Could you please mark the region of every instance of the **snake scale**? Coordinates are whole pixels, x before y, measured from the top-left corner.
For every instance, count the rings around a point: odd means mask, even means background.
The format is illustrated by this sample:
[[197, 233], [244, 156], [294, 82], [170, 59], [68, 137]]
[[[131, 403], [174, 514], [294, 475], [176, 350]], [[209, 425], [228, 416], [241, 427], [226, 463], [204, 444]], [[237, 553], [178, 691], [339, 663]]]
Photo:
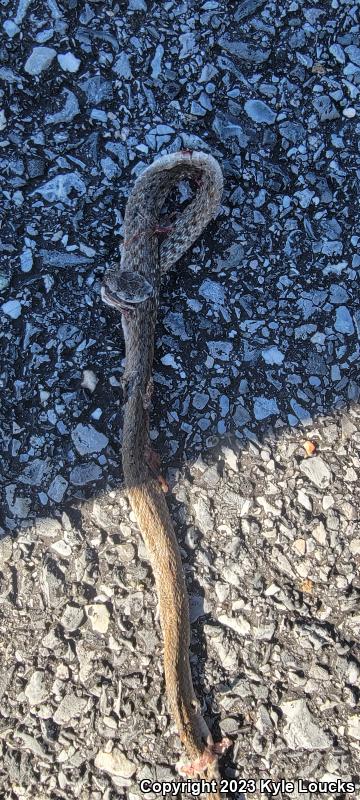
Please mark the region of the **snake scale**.
[[[121, 312], [125, 344], [126, 363], [122, 381], [124, 397], [124, 414], [122, 448], [122, 461], [126, 491], [146, 546], [155, 578], [164, 644], [164, 670], [168, 702], [181, 740], [191, 764], [183, 768], [182, 775], [219, 781], [218, 755], [228, 743], [215, 744], [200, 711], [193, 687], [189, 659], [190, 630], [188, 601], [179, 548], [163, 491], [151, 465], [149, 438], [149, 407], [152, 389], [152, 369], [155, 327], [157, 315], [161, 277], [188, 249], [219, 210], [223, 187], [222, 171], [214, 157], [202, 152], [182, 151], [158, 158], [136, 178], [126, 206], [124, 225], [124, 239], [120, 265], [106, 270], [101, 299]], [[184, 179], [195, 187], [191, 201], [166, 231], [168, 236], [160, 242], [162, 208], [170, 193]], [[220, 797], [218, 788], [213, 797]]]

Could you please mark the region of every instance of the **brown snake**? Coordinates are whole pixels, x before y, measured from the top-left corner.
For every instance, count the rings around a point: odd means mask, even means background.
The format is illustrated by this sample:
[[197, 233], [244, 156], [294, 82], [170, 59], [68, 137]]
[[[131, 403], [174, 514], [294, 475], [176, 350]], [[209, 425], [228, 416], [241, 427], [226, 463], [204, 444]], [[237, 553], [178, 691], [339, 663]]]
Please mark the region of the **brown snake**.
[[[219, 782], [217, 755], [227, 743], [214, 744], [211, 734], [200, 712], [193, 688], [189, 659], [190, 628], [188, 600], [178, 544], [163, 492], [149, 462], [149, 406], [152, 388], [152, 366], [154, 350], [154, 336], [159, 298], [161, 275], [184, 254], [219, 210], [223, 187], [222, 173], [216, 159], [202, 152], [180, 152], [160, 158], [142, 172], [135, 182], [127, 203], [125, 215], [125, 234], [120, 266], [107, 271], [102, 290], [103, 301], [121, 311], [125, 341], [126, 364], [122, 382], [124, 394], [124, 411], [122, 461], [126, 489], [131, 506], [146, 545], [156, 582], [164, 644], [164, 669], [168, 701], [181, 741], [192, 764], [183, 770], [183, 774]], [[168, 195], [184, 179], [195, 184], [193, 199], [173, 223], [166, 239], [159, 245], [160, 220], [161, 210]], [[207, 797], [219, 796], [219, 789]]]

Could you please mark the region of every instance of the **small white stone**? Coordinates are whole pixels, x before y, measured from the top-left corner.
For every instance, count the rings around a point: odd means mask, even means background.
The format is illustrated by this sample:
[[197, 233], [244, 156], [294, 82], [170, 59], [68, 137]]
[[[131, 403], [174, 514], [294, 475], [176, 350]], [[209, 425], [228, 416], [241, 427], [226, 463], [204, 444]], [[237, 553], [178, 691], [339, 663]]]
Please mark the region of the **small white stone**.
[[266, 363], [272, 365], [281, 365], [284, 360], [284, 354], [275, 346], [271, 346], [262, 350], [262, 356], [265, 362]]
[[349, 545], [350, 551], [351, 551], [353, 555], [360, 555], [360, 538], [355, 538], [350, 541]]
[[48, 697], [49, 693], [46, 687], [45, 680], [45, 673], [37, 669], [31, 676], [29, 681], [25, 689], [25, 694], [31, 707], [40, 704]]
[[24, 68], [27, 73], [33, 76], [39, 75], [43, 71], [49, 68], [53, 60], [57, 54], [55, 48], [43, 47], [39, 46], [34, 48], [26, 62]]
[[328, 735], [321, 728], [317, 723], [317, 721], [310, 713], [304, 699], [300, 699], [285, 702], [280, 706], [286, 720], [286, 723], [283, 730], [283, 736], [289, 748], [296, 751], [300, 749], [313, 751], [330, 749], [332, 741]]
[[99, 453], [108, 445], [108, 437], [95, 429], [92, 425], [79, 423], [71, 434], [72, 440], [78, 453], [81, 455], [87, 455], [93, 453]]
[[66, 53], [57, 55], [57, 58], [61, 68], [65, 71], [72, 73], [76, 73], [78, 70], [81, 63], [81, 60], [75, 57], [70, 51]]
[[59, 725], [67, 725], [72, 720], [81, 716], [84, 712], [87, 705], [87, 700], [72, 693], [70, 693], [64, 697], [59, 704], [53, 716], [54, 722]]
[[236, 452], [230, 447], [224, 446], [222, 449], [226, 464], [228, 468], [237, 473], [238, 467], [238, 457]]
[[3, 313], [13, 319], [17, 319], [21, 314], [22, 308], [20, 302], [17, 300], [9, 300], [1, 305], [1, 310], [2, 308]]
[[349, 119], [353, 118], [356, 116], [356, 112], [355, 108], [351, 107], [348, 107], [343, 110], [343, 116]]
[[3, 27], [9, 38], [13, 38], [19, 31], [20, 30], [18, 26], [13, 20], [9, 19], [5, 21]]
[[59, 540], [51, 544], [51, 549], [53, 550], [59, 555], [64, 558], [68, 558], [71, 554], [71, 548], [67, 543], [62, 540]]
[[324, 510], [326, 511], [334, 505], [335, 501], [332, 495], [328, 494], [327, 494], [323, 496], [322, 503]]
[[4, 130], [6, 126], [6, 119], [5, 112], [2, 108], [0, 111], [0, 131]]
[[103, 750], [99, 751], [95, 759], [95, 767], [116, 777], [131, 778], [134, 774], [136, 770], [136, 765], [127, 758], [118, 748], [114, 747], [111, 753], [107, 753]]
[[223, 625], [235, 631], [239, 636], [247, 637], [251, 631], [251, 627], [248, 621], [243, 616], [239, 615], [235, 617], [231, 617], [225, 614], [219, 616], [219, 622]]
[[314, 529], [312, 533], [313, 536], [319, 544], [323, 546], [326, 545], [327, 537], [326, 529], [325, 528], [322, 522], [320, 522]]
[[345, 64], [345, 60], [346, 60], [344, 51], [342, 47], [338, 44], [336, 43], [334, 44], [333, 44], [329, 47], [329, 51], [340, 64]]
[[86, 609], [93, 631], [104, 634], [107, 632], [109, 625], [110, 619], [110, 615], [106, 605], [102, 604], [94, 604], [86, 607]]
[[275, 595], [276, 594], [280, 591], [281, 591], [280, 587], [277, 584], [273, 583], [265, 590], [265, 595], [270, 597]]
[[300, 471], [313, 483], [319, 488], [322, 489], [326, 488], [329, 484], [331, 480], [331, 473], [326, 463], [318, 456], [303, 460], [300, 464]]
[[360, 741], [360, 714], [355, 714], [351, 716], [350, 716], [348, 720], [348, 732], [350, 736], [351, 737]]
[[98, 382], [98, 379], [93, 371], [86, 368], [83, 372], [83, 378], [81, 384], [82, 387], [88, 389], [92, 393], [94, 392]]
[[173, 356], [169, 353], [162, 357], [161, 360], [162, 364], [166, 366], [170, 366], [174, 368], [174, 369], [178, 369], [178, 366]]
[[297, 552], [300, 556], [304, 556], [306, 552], [306, 542], [303, 538], [299, 538], [294, 541], [292, 546], [296, 553]]
[[262, 420], [267, 418], [272, 415], [279, 414], [279, 409], [275, 398], [268, 398], [264, 396], [259, 396], [254, 398], [254, 415], [257, 420]]
[[305, 508], [310, 511], [312, 511], [312, 502], [310, 497], [302, 490], [298, 490], [297, 496], [298, 498], [299, 503]]
[[354, 332], [354, 326], [353, 322], [352, 317], [347, 307], [343, 305], [344, 306], [338, 306], [336, 310], [336, 320], [334, 326], [336, 330], [346, 335], [352, 335]]
[[30, 248], [25, 248], [21, 254], [20, 257], [20, 261], [21, 271], [23, 272], [27, 272], [31, 271], [33, 264], [33, 257], [32, 252]]

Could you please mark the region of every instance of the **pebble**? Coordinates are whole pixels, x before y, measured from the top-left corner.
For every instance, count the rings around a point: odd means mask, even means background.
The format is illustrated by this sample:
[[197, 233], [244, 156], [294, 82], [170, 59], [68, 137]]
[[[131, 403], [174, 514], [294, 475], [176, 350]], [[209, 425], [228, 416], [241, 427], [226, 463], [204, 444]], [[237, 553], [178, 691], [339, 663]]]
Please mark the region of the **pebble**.
[[238, 404], [235, 409], [233, 416], [234, 422], [237, 427], [241, 428], [248, 424], [251, 418], [251, 416], [247, 409], [242, 405]]
[[310, 481], [320, 489], [326, 488], [329, 484], [331, 480], [331, 472], [326, 464], [320, 456], [316, 456], [311, 458], [305, 459], [300, 463], [300, 470]]
[[222, 285], [210, 279], [205, 279], [201, 284], [199, 288], [199, 294], [203, 296], [207, 300], [216, 304], [220, 305], [224, 305], [225, 301], [225, 287]]
[[270, 125], [274, 123], [276, 118], [276, 113], [268, 106], [262, 101], [256, 100], [250, 100], [245, 102], [245, 110], [249, 117], [256, 122]]
[[49, 697], [49, 692], [46, 686], [46, 677], [44, 672], [36, 669], [32, 674], [25, 688], [25, 694], [30, 706], [36, 706], [41, 704]]
[[266, 363], [272, 365], [281, 365], [283, 362], [285, 357], [283, 353], [275, 346], [271, 346], [266, 348], [262, 350], [262, 356], [265, 362]]
[[57, 475], [53, 480], [50, 485], [47, 493], [51, 500], [59, 504], [63, 499], [65, 493], [68, 486], [68, 481], [61, 475]]
[[250, 16], [254, 16], [256, 11], [261, 9], [264, 4], [264, 0], [242, 0], [242, 2], [238, 3], [235, 13], [235, 21], [239, 22], [245, 19]]
[[34, 47], [24, 66], [25, 71], [32, 76], [36, 76], [49, 68], [57, 54], [56, 49], [44, 46]]
[[72, 603], [68, 603], [65, 608], [61, 616], [60, 621], [62, 625], [67, 631], [72, 632], [78, 629], [83, 623], [85, 618], [84, 611], [82, 607]]
[[350, 59], [353, 63], [360, 67], [360, 47], [356, 45], [348, 45], [345, 49], [346, 53]]
[[300, 556], [304, 556], [306, 553], [306, 541], [302, 538], [298, 538], [294, 540], [293, 544], [293, 548]]
[[58, 112], [45, 115], [45, 123], [46, 125], [71, 122], [80, 112], [80, 107], [76, 95], [72, 92], [65, 88], [61, 94], [60, 99], [63, 104], [62, 109]]
[[333, 43], [329, 48], [329, 52], [333, 55], [337, 62], [341, 64], [345, 64], [345, 60], [346, 60], [344, 51], [342, 47], [337, 43]]
[[346, 335], [352, 335], [355, 331], [353, 321], [350, 312], [346, 306], [339, 306], [336, 310], [336, 318], [334, 326], [336, 330]]
[[222, 454], [225, 460], [227, 466], [231, 471], [237, 472], [238, 468], [238, 458], [237, 454], [231, 447], [223, 446], [222, 449]]
[[81, 60], [77, 58], [74, 54], [69, 51], [62, 54], [58, 54], [57, 58], [61, 68], [66, 72], [75, 73], [78, 71], [81, 63]]
[[136, 556], [136, 552], [134, 546], [129, 542], [124, 542], [116, 546], [116, 551], [118, 560], [122, 563], [131, 563]]
[[100, 75], [95, 75], [80, 83], [80, 87], [85, 94], [88, 102], [98, 105], [107, 100], [111, 100], [113, 97], [113, 87], [111, 82], [106, 80]]
[[19, 482], [29, 486], [38, 486], [42, 485], [48, 474], [49, 470], [49, 463], [47, 459], [35, 459], [27, 464], [18, 478]]
[[99, 633], [103, 634], [107, 633], [110, 621], [110, 614], [106, 605], [102, 604], [94, 604], [86, 606], [86, 611], [93, 631]]
[[349, 297], [348, 293], [344, 287], [337, 284], [330, 284], [330, 292], [329, 299], [331, 303], [338, 304], [346, 303], [348, 301]]
[[77, 172], [68, 172], [70, 173], [58, 174], [57, 176], [36, 188], [32, 194], [38, 193], [46, 200], [51, 203], [53, 202], [60, 201], [69, 206], [73, 205], [76, 201], [69, 195], [75, 191], [80, 197], [86, 193], [86, 184]]
[[195, 33], [189, 32], [180, 35], [179, 39], [181, 50], [180, 48], [179, 58], [183, 59], [190, 55], [194, 51], [196, 43]]
[[268, 398], [264, 396], [259, 396], [254, 399], [254, 415], [256, 420], [262, 420], [279, 413], [277, 402], [274, 398]]
[[331, 121], [337, 119], [339, 116], [339, 114], [331, 99], [328, 95], [320, 95], [313, 100], [313, 104], [315, 109], [318, 113], [321, 122]]
[[301, 505], [306, 509], [311, 512], [312, 510], [312, 502], [310, 497], [302, 490], [298, 490], [297, 495], [298, 500]]
[[191, 109], [190, 113], [194, 116], [205, 116], [207, 112], [205, 108], [196, 101], [192, 101], [191, 105]]
[[132, 74], [129, 57], [126, 52], [122, 52], [117, 58], [112, 66], [112, 70], [116, 73], [119, 78], [130, 79], [132, 76]]
[[260, 48], [257, 48], [250, 44], [239, 40], [231, 41], [225, 37], [221, 37], [218, 42], [222, 48], [239, 59], [250, 63], [259, 64], [266, 62], [270, 55], [270, 50], [264, 50]]
[[22, 252], [20, 258], [20, 265], [21, 271], [26, 273], [32, 270], [33, 264], [33, 259], [32, 250], [28, 248], [25, 248]]
[[86, 699], [76, 695], [75, 693], [69, 692], [60, 702], [53, 716], [53, 719], [56, 724], [61, 726], [66, 725], [82, 715], [84, 713], [88, 703]]
[[164, 47], [159, 43], [156, 48], [154, 57], [151, 62], [152, 78], [157, 79], [161, 73], [161, 63], [164, 53]]
[[46, 266], [62, 267], [86, 265], [92, 263], [93, 259], [86, 256], [73, 253], [64, 252], [53, 250], [49, 250], [41, 248], [38, 253]]
[[298, 418], [304, 425], [312, 422], [312, 417], [309, 411], [302, 406], [295, 400], [291, 398], [290, 403], [293, 410]]
[[12, 38], [19, 33], [20, 29], [16, 23], [12, 20], [9, 19], [4, 22], [3, 26], [5, 31], [9, 37], [10, 38]]
[[169, 125], [163, 124], [159, 124], [153, 128], [147, 133], [145, 138], [148, 145], [154, 150], [158, 150], [166, 144], [170, 142], [173, 134], [175, 133], [175, 129]]
[[210, 511], [209, 503], [206, 498], [198, 497], [193, 504], [193, 508], [195, 520], [196, 524], [200, 530], [204, 533], [213, 530], [214, 525], [214, 521], [212, 515]]
[[60, 541], [53, 542], [51, 545], [51, 549], [56, 553], [62, 558], [67, 559], [71, 556], [72, 551], [70, 546], [63, 540], [58, 540]]
[[95, 482], [99, 480], [102, 476], [102, 472], [101, 468], [97, 464], [91, 463], [85, 464], [80, 464], [73, 468], [70, 473], [70, 480], [71, 484], [78, 486], [83, 486], [89, 483]]
[[93, 370], [85, 369], [82, 374], [82, 378], [81, 387], [88, 389], [92, 394], [95, 390], [99, 380]]
[[219, 616], [219, 622], [223, 625], [235, 631], [235, 633], [243, 637], [249, 636], [251, 630], [251, 626], [245, 618], [240, 615], [238, 615], [234, 618], [228, 616], [228, 615], [223, 614]]
[[360, 538], [353, 538], [349, 543], [349, 548], [353, 555], [357, 555], [356, 556], [360, 555]]
[[212, 125], [214, 132], [224, 141], [237, 139], [238, 148], [246, 148], [249, 141], [248, 135], [238, 121], [228, 115], [227, 115], [220, 112], [215, 115]]
[[135, 774], [136, 769], [136, 765], [131, 761], [127, 757], [119, 748], [114, 747], [111, 753], [100, 750], [95, 757], [95, 767], [100, 770], [117, 777], [130, 778]]
[[100, 452], [106, 447], [109, 441], [108, 437], [95, 429], [92, 425], [88, 424], [79, 423], [71, 433], [71, 437], [77, 452], [81, 455], [85, 455]]
[[17, 300], [9, 300], [2, 304], [1, 308], [4, 314], [15, 320], [19, 318], [22, 312], [22, 308], [21, 303]]
[[164, 324], [169, 331], [175, 336], [181, 338], [182, 342], [183, 341], [191, 339], [187, 332], [187, 323], [185, 320], [184, 314], [181, 312], [177, 312], [169, 311], [165, 316], [163, 320]]
[[61, 535], [63, 531], [61, 523], [57, 519], [49, 517], [38, 517], [35, 524], [37, 536], [48, 538], [46, 537], [52, 538]]
[[161, 361], [164, 366], [170, 366], [174, 368], [174, 369], [178, 369], [178, 365], [171, 353], [167, 354], [161, 358]]
[[282, 136], [289, 140], [292, 144], [297, 145], [301, 144], [305, 139], [305, 130], [304, 126], [300, 123], [290, 122], [292, 121], [286, 121], [279, 124], [279, 130]]
[[209, 401], [209, 395], [206, 393], [196, 392], [193, 397], [192, 399], [192, 403], [194, 407], [198, 410], [202, 410], [205, 408]]
[[350, 737], [359, 741], [360, 741], [360, 714], [354, 714], [349, 717], [348, 722], [348, 733]]
[[349, 119], [353, 119], [356, 115], [356, 109], [353, 107], [349, 106], [343, 110], [343, 116]]
[[283, 733], [287, 746], [294, 751], [301, 749], [312, 751], [322, 750], [326, 750], [331, 747], [332, 741], [329, 737], [314, 720], [310, 713], [305, 700], [299, 699], [282, 703], [280, 707], [285, 717], [286, 722]]
[[227, 361], [233, 348], [232, 342], [222, 341], [210, 341], [206, 343], [211, 356], [215, 359], [218, 359], [222, 361]]

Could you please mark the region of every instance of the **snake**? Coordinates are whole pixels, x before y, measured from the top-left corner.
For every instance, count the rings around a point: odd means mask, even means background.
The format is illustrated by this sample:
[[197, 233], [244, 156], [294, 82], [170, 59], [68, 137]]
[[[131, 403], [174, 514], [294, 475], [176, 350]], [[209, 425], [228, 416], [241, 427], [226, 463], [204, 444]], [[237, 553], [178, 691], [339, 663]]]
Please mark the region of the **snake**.
[[[155, 580], [163, 640], [163, 663], [168, 704], [189, 763], [177, 765], [181, 775], [214, 782], [208, 797], [220, 797], [218, 756], [230, 745], [227, 740], [215, 743], [201, 712], [194, 690], [189, 659], [190, 634], [189, 605], [178, 542], [165, 498], [164, 485], [159, 481], [151, 454], [149, 428], [149, 411], [153, 389], [152, 372], [156, 323], [162, 277], [192, 245], [212, 219], [218, 214], [223, 190], [223, 175], [217, 160], [208, 153], [197, 151], [180, 151], [159, 157], [138, 175], [127, 200], [124, 218], [124, 239], [121, 250], [120, 264], [111, 262], [105, 273], [101, 293], [103, 302], [120, 312], [125, 343], [125, 368], [121, 380], [123, 395], [122, 461], [125, 489], [145, 544]], [[190, 201], [169, 226], [162, 225], [161, 213], [166, 202], [184, 180], [193, 190]]]

